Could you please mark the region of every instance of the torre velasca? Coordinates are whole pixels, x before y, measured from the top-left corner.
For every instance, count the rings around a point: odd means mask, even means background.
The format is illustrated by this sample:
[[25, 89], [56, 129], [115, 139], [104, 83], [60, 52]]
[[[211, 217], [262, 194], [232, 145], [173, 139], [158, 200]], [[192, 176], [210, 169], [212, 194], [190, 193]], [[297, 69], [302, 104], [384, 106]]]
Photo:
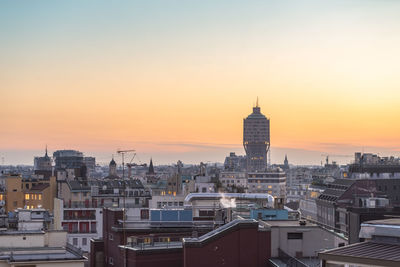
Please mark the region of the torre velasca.
[[244, 119], [243, 128], [243, 142], [244, 148], [246, 152], [247, 158], [247, 171], [252, 172], [262, 172], [266, 170], [267, 166], [267, 158], [268, 152], [270, 148], [270, 120], [265, 116], [261, 113], [260, 108], [257, 101], [256, 107], [253, 107], [253, 112], [248, 117]]

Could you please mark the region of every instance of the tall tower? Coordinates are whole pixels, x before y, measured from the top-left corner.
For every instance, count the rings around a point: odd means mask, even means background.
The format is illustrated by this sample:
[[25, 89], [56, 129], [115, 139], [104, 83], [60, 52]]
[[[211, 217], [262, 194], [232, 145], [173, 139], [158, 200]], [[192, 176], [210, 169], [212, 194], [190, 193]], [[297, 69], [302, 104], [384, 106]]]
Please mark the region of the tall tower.
[[266, 117], [260, 112], [260, 108], [258, 104], [258, 99], [255, 107], [253, 107], [253, 112], [248, 117], [244, 119], [243, 128], [243, 142], [244, 148], [246, 152], [247, 158], [247, 170], [250, 172], [260, 172], [264, 171], [267, 167], [267, 156], [270, 146], [270, 120]]
[[117, 166], [115, 161], [113, 157], [112, 158], [112, 159], [109, 164], [109, 177], [112, 177], [117, 176]]

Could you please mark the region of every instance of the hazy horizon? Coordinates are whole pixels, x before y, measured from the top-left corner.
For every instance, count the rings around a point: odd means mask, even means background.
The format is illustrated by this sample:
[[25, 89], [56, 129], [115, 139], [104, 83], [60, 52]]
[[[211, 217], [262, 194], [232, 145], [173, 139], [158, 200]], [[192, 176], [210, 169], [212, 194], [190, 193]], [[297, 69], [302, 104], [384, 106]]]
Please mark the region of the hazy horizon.
[[[321, 151], [273, 147], [271, 149], [271, 164], [283, 164], [285, 155], [287, 155], [290, 164], [297, 165], [318, 165], [325, 164], [326, 156], [329, 156], [329, 162], [335, 161], [339, 164], [347, 164], [354, 160], [354, 152], [374, 153], [383, 156], [391, 156], [400, 157], [400, 152], [391, 150], [387, 148], [369, 147], [353, 147], [349, 146], [349, 148], [338, 150], [334, 153], [329, 153]], [[238, 147], [230, 149], [215, 146], [211, 148], [208, 146], [203, 146], [196, 144], [197, 148], [202, 148], [194, 150], [177, 153], [173, 153], [166, 151], [159, 153], [153, 152], [153, 153], [137, 151], [137, 155], [133, 161], [136, 163], [149, 163], [151, 157], [155, 165], [164, 165], [175, 164], [179, 159], [185, 164], [199, 164], [200, 162], [211, 163], [223, 163], [226, 157], [230, 152], [234, 152], [238, 155], [245, 155], [243, 148]], [[29, 165], [33, 165], [33, 158], [36, 156], [43, 156], [45, 151], [43, 148], [42, 150], [31, 150], [27, 151], [17, 150], [0, 150], [0, 163], [1, 165], [3, 156], [5, 165], [16, 165], [20, 164]], [[86, 156], [92, 156], [96, 157], [96, 163], [103, 165], [107, 165], [113, 156], [118, 165], [121, 163], [121, 156], [116, 153], [117, 148], [113, 151], [87, 151], [81, 150], [77, 147], [69, 147], [56, 149], [48, 148], [50, 157], [55, 150], [68, 149], [80, 150]]]

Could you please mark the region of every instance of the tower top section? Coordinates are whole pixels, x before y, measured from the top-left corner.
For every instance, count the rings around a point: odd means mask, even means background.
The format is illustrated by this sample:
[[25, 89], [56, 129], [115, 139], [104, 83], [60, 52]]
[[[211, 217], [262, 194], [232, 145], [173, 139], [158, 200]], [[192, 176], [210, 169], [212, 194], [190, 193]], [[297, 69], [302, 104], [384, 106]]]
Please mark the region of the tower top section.
[[257, 98], [256, 104], [257, 105], [253, 106], [253, 112], [246, 118], [249, 119], [258, 119], [263, 118], [261, 119], [266, 119], [266, 116], [261, 113], [261, 109], [259, 105], [258, 96]]

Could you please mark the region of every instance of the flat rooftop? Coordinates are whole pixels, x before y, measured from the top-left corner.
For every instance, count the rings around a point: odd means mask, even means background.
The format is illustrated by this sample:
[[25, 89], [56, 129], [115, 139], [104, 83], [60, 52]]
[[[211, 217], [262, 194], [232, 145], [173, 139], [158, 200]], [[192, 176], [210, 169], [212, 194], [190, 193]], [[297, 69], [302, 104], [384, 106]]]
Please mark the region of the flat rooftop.
[[300, 225], [300, 221], [296, 220], [273, 220], [269, 221], [264, 221], [262, 222], [272, 227], [311, 227], [318, 227], [318, 225], [311, 223], [307, 221], [305, 225]]
[[181, 249], [183, 246], [182, 242], [156, 242], [153, 244], [144, 244], [144, 243], [132, 246], [119, 246], [119, 247], [133, 250], [138, 251], [143, 251], [148, 250], [146, 251], [153, 250], [172, 249]]
[[395, 225], [400, 226], [400, 218], [392, 218], [390, 219], [374, 220], [364, 222], [363, 224], [368, 224], [385, 225]]
[[0, 231], [0, 236], [3, 235], [32, 235], [45, 234], [45, 232], [41, 230], [29, 230], [13, 231], [8, 230], [4, 231]]
[[86, 258], [74, 252], [62, 247], [52, 247], [54, 248], [46, 247], [25, 247], [23, 248], [0, 248], [1, 255], [0, 256], [0, 260], [6, 260], [9, 262], [14, 262], [51, 261], [82, 260], [86, 260]]

